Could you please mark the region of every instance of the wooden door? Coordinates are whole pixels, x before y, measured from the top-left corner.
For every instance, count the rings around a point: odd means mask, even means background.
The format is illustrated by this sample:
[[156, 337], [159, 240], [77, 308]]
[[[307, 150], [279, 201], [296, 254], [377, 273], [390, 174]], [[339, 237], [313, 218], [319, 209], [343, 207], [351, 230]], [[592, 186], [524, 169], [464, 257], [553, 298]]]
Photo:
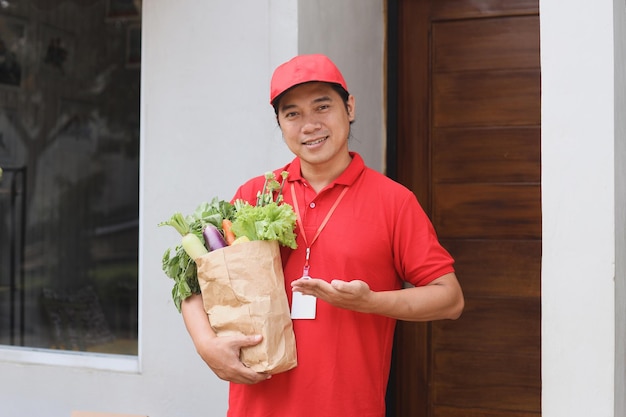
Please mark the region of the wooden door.
[[540, 334], [540, 272], [541, 250], [540, 163], [540, 77], [538, 0], [389, 0], [391, 29], [397, 30], [392, 38], [396, 43], [390, 66], [391, 86], [395, 85], [397, 98], [393, 103], [397, 122], [390, 149], [395, 157], [390, 164], [395, 177], [414, 191], [430, 216], [442, 242], [455, 258], [457, 273], [466, 297], [466, 308], [460, 320], [425, 324], [399, 323], [391, 385], [390, 417], [535, 417], [541, 415]]

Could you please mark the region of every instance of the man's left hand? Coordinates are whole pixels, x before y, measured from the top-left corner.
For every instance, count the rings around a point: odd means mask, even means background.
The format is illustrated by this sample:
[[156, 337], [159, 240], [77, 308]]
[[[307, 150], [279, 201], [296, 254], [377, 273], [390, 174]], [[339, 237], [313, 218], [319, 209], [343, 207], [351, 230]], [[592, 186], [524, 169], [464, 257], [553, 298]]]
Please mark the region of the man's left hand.
[[301, 278], [292, 282], [292, 290], [307, 295], [311, 295], [325, 301], [334, 306], [362, 312], [367, 312], [367, 308], [373, 293], [367, 283], [361, 280], [346, 281], [340, 280], [333, 280], [329, 283], [321, 279], [313, 278]]

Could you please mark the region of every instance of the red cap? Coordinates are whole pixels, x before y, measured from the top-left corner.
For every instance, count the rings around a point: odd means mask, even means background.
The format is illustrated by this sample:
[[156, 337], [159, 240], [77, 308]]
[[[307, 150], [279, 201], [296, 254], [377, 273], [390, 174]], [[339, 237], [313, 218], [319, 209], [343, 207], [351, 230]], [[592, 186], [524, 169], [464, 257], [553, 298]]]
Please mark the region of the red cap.
[[315, 81], [332, 83], [340, 85], [344, 90], [348, 91], [346, 83], [340, 71], [330, 59], [324, 55], [318, 54], [300, 55], [295, 57], [276, 68], [271, 80], [270, 93], [270, 105], [280, 95], [289, 89], [295, 86], [303, 83]]

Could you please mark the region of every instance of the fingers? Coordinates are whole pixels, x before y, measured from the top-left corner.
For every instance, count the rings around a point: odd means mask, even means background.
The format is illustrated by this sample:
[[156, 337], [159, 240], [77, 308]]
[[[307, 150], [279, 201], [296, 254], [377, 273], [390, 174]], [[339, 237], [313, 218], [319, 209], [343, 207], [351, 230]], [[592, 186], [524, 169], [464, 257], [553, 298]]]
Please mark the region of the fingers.
[[337, 279], [327, 282], [321, 279], [308, 278], [306, 279], [299, 279], [292, 282], [292, 290], [307, 295], [311, 295], [332, 305], [338, 307], [363, 312], [367, 311], [372, 293], [368, 284], [361, 280], [346, 281]]
[[292, 282], [292, 290], [301, 292], [310, 295], [314, 295], [320, 297], [324, 295], [330, 295], [336, 292], [339, 292], [347, 294], [356, 294], [362, 291], [363, 285], [367, 286], [363, 281], [355, 280], [349, 282], [341, 280], [335, 279], [329, 283], [321, 279], [311, 278], [299, 279]]
[[242, 365], [243, 369], [235, 371], [233, 376], [228, 379], [221, 378], [234, 383], [252, 385], [271, 378], [270, 374], [259, 373], [252, 370]]
[[323, 291], [327, 291], [331, 289], [329, 283], [321, 279], [313, 278], [301, 278], [296, 280], [291, 283], [292, 289], [294, 291], [302, 292], [303, 294], [319, 296]]
[[354, 293], [355, 289], [359, 289], [355, 286], [355, 282], [348, 282], [340, 280], [335, 279], [330, 282], [331, 287], [340, 292], [349, 293]]
[[259, 373], [245, 366], [240, 360], [240, 354], [241, 348], [255, 345], [261, 342], [262, 336], [258, 335], [248, 336], [239, 335], [235, 336], [220, 336], [213, 338], [203, 346], [201, 357], [219, 378], [231, 382], [245, 384], [254, 384], [267, 379], [271, 378], [271, 375]]
[[235, 346], [243, 347], [252, 346], [253, 346], [261, 342], [263, 336], [259, 335], [252, 335], [250, 336], [243, 336], [241, 340], [233, 342]]
[[229, 381], [237, 383], [250, 384], [254, 384], [271, 378], [271, 375], [267, 374], [259, 373], [247, 367], [239, 360], [239, 356], [241, 348], [257, 345], [262, 341], [262, 335], [253, 335], [249, 336], [243, 336], [233, 341], [233, 351], [235, 351], [238, 359], [232, 363], [236, 366], [233, 370], [234, 376], [230, 377]]

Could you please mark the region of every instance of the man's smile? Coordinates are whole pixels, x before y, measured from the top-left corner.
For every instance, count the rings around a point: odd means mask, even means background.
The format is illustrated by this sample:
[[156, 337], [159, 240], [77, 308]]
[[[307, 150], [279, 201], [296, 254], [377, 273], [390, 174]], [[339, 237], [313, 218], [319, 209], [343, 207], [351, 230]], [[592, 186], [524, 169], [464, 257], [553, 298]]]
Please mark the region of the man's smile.
[[312, 146], [317, 145], [323, 142], [328, 139], [328, 135], [324, 137], [308, 141], [302, 142], [303, 145], [308, 146]]

